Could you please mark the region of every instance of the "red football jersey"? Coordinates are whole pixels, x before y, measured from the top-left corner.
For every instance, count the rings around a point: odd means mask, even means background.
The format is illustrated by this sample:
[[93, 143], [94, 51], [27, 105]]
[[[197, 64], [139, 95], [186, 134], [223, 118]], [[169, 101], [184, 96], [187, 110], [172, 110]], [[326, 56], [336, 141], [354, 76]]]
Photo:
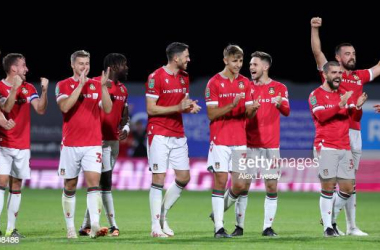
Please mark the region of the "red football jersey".
[[[357, 70], [353, 71], [349, 74], [346, 74], [346, 71], [344, 71], [342, 76], [342, 80], [340, 84], [340, 89], [344, 90], [344, 92], [349, 91], [353, 91], [353, 93], [352, 97], [355, 102], [356, 104], [356, 102], [359, 97], [363, 92], [363, 85], [373, 80], [373, 77], [372, 72], [369, 68], [365, 70]], [[350, 128], [352, 129], [359, 130], [361, 129], [360, 124], [360, 120], [359, 122], [355, 121], [350, 118]], [[320, 75], [323, 83], [325, 79], [323, 76], [322, 71], [320, 71]]]
[[232, 103], [237, 94], [244, 94], [244, 98], [241, 99], [237, 106], [228, 113], [210, 122], [210, 141], [217, 145], [236, 146], [246, 145], [247, 141], [245, 127], [246, 129], [246, 110], [245, 105], [253, 104], [251, 93], [251, 88], [249, 79], [239, 74], [232, 82], [220, 73], [219, 73], [210, 79], [207, 85], [205, 93], [206, 105], [215, 105], [219, 107], [223, 107]]
[[314, 144], [315, 147], [319, 147], [322, 142], [324, 147], [350, 150], [349, 129], [349, 117], [352, 116], [356, 120], [360, 120], [362, 112], [362, 110], [357, 110], [355, 106], [353, 98], [350, 98], [347, 103], [346, 108], [341, 109], [338, 104], [341, 100], [341, 96], [346, 92], [339, 89], [336, 91], [327, 91], [321, 86], [310, 94], [309, 99], [309, 105], [316, 129]]
[[[247, 146], [254, 148], [279, 148], [280, 144], [280, 113], [286, 116], [288, 116], [290, 112], [290, 108], [288, 98], [288, 91], [285, 85], [272, 79], [268, 84], [259, 85], [252, 82], [252, 89], [253, 95], [252, 99], [258, 101], [261, 105], [256, 114], [252, 119], [247, 119], [247, 126], [246, 130], [247, 136]], [[280, 94], [282, 98], [282, 102], [280, 108], [276, 107], [274, 100]]]
[[[113, 104], [111, 113], [107, 114], [101, 109], [101, 116], [102, 138], [104, 140], [118, 140], [119, 133], [118, 133], [123, 111], [126, 106], [128, 106], [127, 102], [128, 94], [127, 89], [121, 82], [115, 83], [111, 80], [111, 86], [108, 90]], [[93, 78], [93, 79], [100, 82], [101, 80], [101, 76]]]
[[[94, 146], [102, 145], [101, 123], [100, 116], [100, 110], [101, 112], [100, 103], [102, 96], [101, 83], [92, 79], [88, 79], [81, 91], [81, 94], [77, 101], [74, 105], [67, 113], [63, 113], [63, 124], [62, 141], [63, 145], [71, 147]], [[60, 99], [69, 97], [74, 90], [79, 85], [79, 81], [76, 81], [71, 77], [57, 83], [56, 90], [56, 97], [57, 103]]]
[[[156, 105], [165, 107], [177, 105], [182, 101], [189, 92], [189, 76], [185, 71], [179, 70], [177, 74], [175, 75], [164, 66], [158, 69], [153, 73], [149, 75], [148, 81], [146, 83], [146, 97], [157, 99]], [[184, 132], [182, 114], [178, 112], [173, 114], [156, 116], [148, 116], [148, 122], [147, 129], [148, 135], [161, 135], [171, 137], [184, 137]]]
[[[13, 119], [16, 123], [15, 127], [10, 130], [6, 130], [0, 126], [0, 146], [5, 147], [19, 149], [30, 149], [30, 109], [31, 103], [33, 99], [39, 98], [38, 94], [34, 86], [29, 83], [25, 82], [17, 89], [16, 96], [16, 101], [10, 113], [3, 112], [7, 119]], [[2, 80], [0, 83], [0, 101], [4, 103], [8, 96], [11, 89], [12, 85]]]

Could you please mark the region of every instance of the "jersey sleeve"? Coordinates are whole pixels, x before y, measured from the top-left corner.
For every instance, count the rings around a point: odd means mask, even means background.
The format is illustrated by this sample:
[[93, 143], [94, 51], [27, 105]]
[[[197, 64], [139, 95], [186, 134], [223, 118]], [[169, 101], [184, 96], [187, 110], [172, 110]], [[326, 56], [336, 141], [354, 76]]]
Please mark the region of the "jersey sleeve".
[[148, 80], [146, 83], [146, 97], [157, 99], [160, 97], [161, 89], [160, 82], [160, 78], [155, 73], [151, 73], [153, 74], [149, 75]]
[[318, 95], [314, 92], [312, 92], [309, 97], [309, 106], [312, 113], [316, 119], [320, 122], [324, 122], [328, 120], [337, 114], [340, 110], [340, 109], [339, 105], [336, 105], [332, 108], [326, 109], [322, 100], [322, 98], [318, 98]]
[[218, 89], [216, 85], [214, 80], [212, 78], [208, 83], [206, 87], [205, 93], [205, 97], [206, 105], [214, 105], [218, 106]]
[[280, 94], [282, 99], [281, 106], [279, 108], [280, 113], [285, 116], [289, 116], [290, 112], [290, 108], [288, 96], [288, 91], [286, 86], [285, 85], [281, 85], [280, 92], [281, 90]]
[[249, 81], [246, 81], [245, 98], [245, 105], [253, 105], [252, 88], [252, 87]]
[[5, 103], [7, 98], [8, 94], [5, 88], [1, 87], [0, 88], [0, 103], [3, 104]]
[[189, 92], [190, 88], [189, 85], [190, 87], [190, 80], [188, 76], [185, 78], [185, 81], [186, 85], [185, 83], [186, 89], [186, 95], [189, 96]]
[[361, 80], [361, 82], [363, 85], [373, 80], [373, 75], [371, 69], [367, 69], [365, 70], [360, 70], [356, 71], [358, 75], [358, 76]]
[[127, 89], [123, 84], [122, 87], [124, 89], [125, 93], [125, 97], [124, 106], [127, 107], [128, 105], [128, 90]]
[[39, 97], [39, 96], [37, 91], [35, 87], [31, 84], [29, 84], [28, 87], [30, 102], [32, 102], [32, 100], [40, 98]]
[[58, 102], [62, 99], [64, 99], [70, 96], [71, 95], [71, 91], [70, 90], [67, 86], [69, 85], [64, 83], [66, 82], [62, 81], [59, 81], [61, 82], [58, 82], [55, 89], [56, 101]]
[[282, 85], [281, 90], [282, 103], [283, 102], [289, 102], [289, 95], [287, 87], [284, 85]]

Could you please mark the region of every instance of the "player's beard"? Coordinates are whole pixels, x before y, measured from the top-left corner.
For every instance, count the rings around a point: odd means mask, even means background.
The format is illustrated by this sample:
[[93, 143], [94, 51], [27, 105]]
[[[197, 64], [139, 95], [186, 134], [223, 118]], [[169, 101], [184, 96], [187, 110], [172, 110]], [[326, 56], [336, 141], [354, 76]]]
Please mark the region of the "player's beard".
[[[343, 67], [348, 70], [355, 70], [356, 66], [356, 62], [353, 58], [352, 60], [350, 60], [346, 63], [342, 62]], [[351, 62], [353, 63], [350, 63]]]
[[181, 70], [185, 71], [187, 68], [187, 63], [186, 62], [184, 63], [177, 64], [179, 65], [177, 67]]
[[26, 82], [26, 75], [22, 74], [18, 74], [24, 83], [25, 80]]
[[328, 84], [331, 90], [335, 90], [339, 88], [339, 85], [337, 86], [334, 85], [334, 80], [339, 78], [335, 78], [333, 79], [329, 79], [325, 81], [328, 83]]
[[119, 72], [117, 78], [117, 80], [122, 82], [127, 80], [128, 74], [128, 70], [124, 70], [126, 71]]

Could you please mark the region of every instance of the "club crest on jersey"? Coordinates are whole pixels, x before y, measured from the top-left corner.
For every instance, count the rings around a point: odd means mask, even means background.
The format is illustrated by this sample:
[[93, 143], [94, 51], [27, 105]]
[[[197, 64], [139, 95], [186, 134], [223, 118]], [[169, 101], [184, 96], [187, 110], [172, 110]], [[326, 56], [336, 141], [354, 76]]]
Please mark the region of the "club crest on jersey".
[[218, 169], [220, 168], [220, 163], [218, 162], [215, 163], [215, 168]]
[[120, 88], [121, 92], [124, 93], [126, 92], [124, 90], [121, 86]]
[[154, 79], [150, 79], [149, 82], [148, 86], [150, 89], [154, 88], [155, 82], [155, 80]]
[[323, 172], [324, 176], [328, 176], [329, 172], [328, 174], [328, 169], [324, 169]]
[[355, 80], [359, 80], [360, 79], [358, 75], [354, 74], [353, 73], [353, 78], [354, 76]]
[[158, 164], [153, 164], [153, 170], [156, 170], [154, 171], [158, 170]]
[[182, 85], [185, 85], [185, 82], [183, 77], [180, 77], [180, 81]]
[[224, 83], [221, 83], [221, 85], [224, 89]]
[[28, 94], [28, 90], [24, 87], [22, 88], [22, 92], [24, 95]]
[[89, 87], [91, 90], [95, 90], [97, 88], [91, 83]]
[[207, 87], [206, 90], [205, 94], [206, 98], [209, 98], [210, 96], [210, 88]]
[[166, 78], [165, 81], [168, 85], [169, 81], [168, 78], [167, 80]]
[[275, 90], [274, 87], [270, 87], [269, 90], [269, 92], [267, 92], [271, 95], [274, 95], [275, 94]]
[[239, 82], [239, 87], [240, 89], [244, 89], [244, 82], [242, 81]]
[[60, 175], [65, 175], [65, 169], [61, 169], [60, 171]]

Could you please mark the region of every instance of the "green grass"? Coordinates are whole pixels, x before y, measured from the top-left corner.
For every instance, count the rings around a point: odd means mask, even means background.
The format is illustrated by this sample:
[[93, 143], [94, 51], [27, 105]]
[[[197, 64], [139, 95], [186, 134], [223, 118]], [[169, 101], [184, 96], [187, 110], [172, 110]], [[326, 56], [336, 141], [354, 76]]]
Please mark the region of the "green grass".
[[[65, 224], [61, 204], [61, 190], [35, 190], [25, 189], [23, 193], [21, 208], [17, 223], [17, 227], [21, 233], [28, 237], [19, 244], [6, 247], [20, 247], [27, 249], [109, 249], [205, 249], [302, 249], [369, 249], [378, 248], [380, 241], [380, 193], [359, 193], [357, 221], [361, 229], [369, 233], [370, 237], [353, 237], [349, 236], [327, 239], [322, 237], [322, 228], [319, 224], [319, 193], [280, 193], [277, 214], [273, 227], [280, 236], [276, 238], [266, 238], [261, 236], [263, 216], [264, 193], [251, 192], [249, 196], [244, 237], [229, 239], [213, 239], [213, 225], [208, 216], [211, 210], [211, 192], [185, 192], [169, 213], [169, 222], [176, 235], [171, 238], [159, 239], [150, 237], [150, 217], [148, 197], [148, 192], [140, 191], [113, 191], [116, 209], [116, 218], [121, 231], [120, 237], [116, 238], [106, 237], [93, 240], [86, 237], [72, 240], [65, 239], [66, 233]], [[78, 190], [75, 227], [80, 227], [85, 209], [85, 190]], [[231, 232], [234, 228], [234, 209], [230, 209], [225, 216], [225, 228]], [[6, 222], [6, 207], [5, 205], [1, 219], [1, 230], [5, 232]], [[337, 221], [341, 229], [345, 229], [344, 212]], [[102, 225], [108, 227], [104, 215], [102, 215]]]

